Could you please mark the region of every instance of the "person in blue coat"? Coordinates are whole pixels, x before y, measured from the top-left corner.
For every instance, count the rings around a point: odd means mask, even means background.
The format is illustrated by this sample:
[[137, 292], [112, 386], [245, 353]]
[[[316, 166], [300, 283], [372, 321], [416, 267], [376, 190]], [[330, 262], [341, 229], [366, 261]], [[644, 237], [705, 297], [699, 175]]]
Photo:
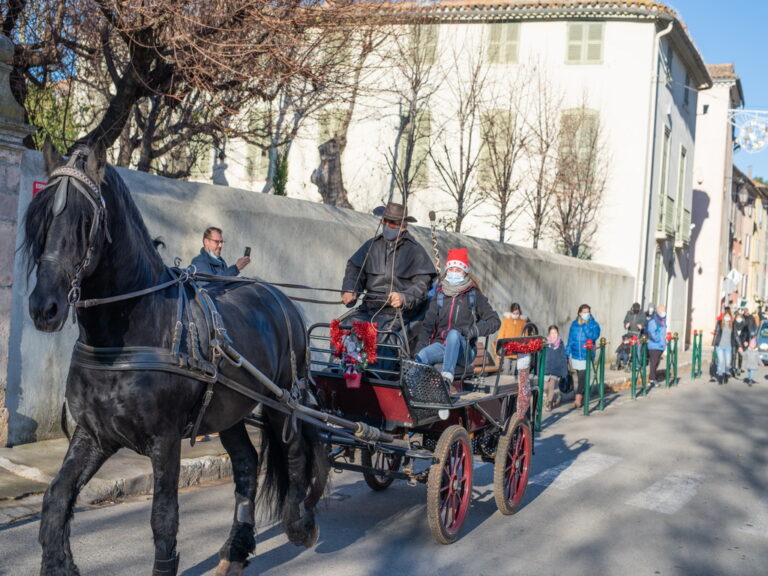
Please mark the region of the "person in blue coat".
[[545, 375], [544, 387], [546, 399], [545, 410], [549, 411], [559, 404], [559, 389], [558, 384], [561, 378], [567, 377], [567, 359], [565, 351], [565, 346], [560, 338], [559, 329], [556, 325], [551, 325], [548, 330], [548, 336], [546, 344], [546, 354], [544, 375]]
[[222, 247], [224, 243], [222, 229], [215, 227], [210, 227], [205, 230], [203, 237], [203, 246], [198, 254], [190, 263], [196, 267], [196, 272], [206, 274], [220, 276], [238, 276], [241, 270], [251, 261], [248, 256], [239, 257], [234, 265], [228, 266], [221, 256]]
[[588, 340], [596, 342], [600, 335], [600, 326], [591, 314], [591, 307], [585, 303], [579, 307], [577, 317], [571, 325], [566, 350], [566, 354], [571, 363], [571, 368], [576, 372], [577, 380], [577, 388], [575, 398], [575, 408], [582, 407], [586, 373], [585, 375], [587, 353], [585, 347]]
[[649, 373], [649, 388], [656, 386], [658, 382], [657, 371], [661, 357], [666, 347], [666, 336], [667, 332], [666, 315], [666, 306], [660, 305], [647, 323], [647, 341]]

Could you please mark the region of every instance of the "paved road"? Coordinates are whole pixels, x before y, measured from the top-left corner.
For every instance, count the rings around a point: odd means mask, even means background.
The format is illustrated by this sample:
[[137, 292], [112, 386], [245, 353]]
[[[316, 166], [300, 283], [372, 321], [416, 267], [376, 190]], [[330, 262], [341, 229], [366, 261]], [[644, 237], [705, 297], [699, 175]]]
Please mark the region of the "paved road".
[[[537, 442], [534, 470], [523, 510], [509, 518], [496, 512], [491, 491], [491, 465], [478, 465], [474, 501], [462, 538], [450, 547], [434, 544], [425, 520], [425, 487], [397, 483], [384, 493], [372, 493], [359, 476], [347, 473], [334, 476], [333, 492], [322, 515], [320, 544], [310, 551], [293, 547], [275, 526], [260, 526], [257, 555], [246, 574], [343, 576], [404, 574], [409, 575], [593, 575], [766, 576], [768, 570], [768, 382], [760, 372], [760, 384], [750, 388], [738, 381], [722, 386], [700, 380], [673, 389], [652, 392], [651, 397], [632, 402], [625, 394], [614, 400], [605, 411], [587, 418], [563, 408], [550, 415]], [[150, 573], [152, 553], [148, 501], [143, 499], [108, 507], [77, 512], [72, 531], [73, 549], [83, 575], [130, 575]], [[209, 574], [216, 563], [216, 551], [224, 540], [232, 515], [232, 486], [228, 484], [188, 490], [181, 496], [180, 573], [186, 576]], [[0, 576], [37, 574], [40, 551], [36, 543], [37, 519], [0, 529]]]

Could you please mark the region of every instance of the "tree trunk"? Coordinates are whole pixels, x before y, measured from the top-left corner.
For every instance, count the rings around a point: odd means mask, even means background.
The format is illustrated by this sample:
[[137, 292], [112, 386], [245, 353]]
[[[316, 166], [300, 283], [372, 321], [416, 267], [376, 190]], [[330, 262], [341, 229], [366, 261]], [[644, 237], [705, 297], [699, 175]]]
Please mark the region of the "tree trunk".
[[325, 142], [318, 147], [321, 159], [321, 165], [311, 174], [311, 182], [317, 186], [324, 203], [330, 205], [345, 208], [353, 208], [347, 197], [347, 192], [343, 185], [341, 165], [341, 151], [342, 145], [334, 138]]

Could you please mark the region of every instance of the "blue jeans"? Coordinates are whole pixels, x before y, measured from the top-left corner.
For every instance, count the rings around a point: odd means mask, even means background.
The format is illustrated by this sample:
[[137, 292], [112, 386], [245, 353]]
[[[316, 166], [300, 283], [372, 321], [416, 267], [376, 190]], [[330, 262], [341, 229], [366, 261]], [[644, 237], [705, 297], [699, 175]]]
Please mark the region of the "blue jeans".
[[747, 369], [747, 379], [752, 380], [754, 380], [755, 370], [753, 369]]
[[[443, 367], [442, 371], [454, 374], [459, 357], [463, 359], [467, 351], [468, 344], [466, 338], [463, 337], [459, 331], [452, 329], [446, 335], [446, 339], [444, 344], [438, 341], [432, 343], [421, 350], [416, 356], [416, 361], [423, 364], [434, 365], [442, 362]], [[475, 354], [474, 350], [470, 349], [468, 356], [467, 363], [471, 363]]]
[[725, 373], [730, 375], [731, 371], [732, 357], [732, 348], [730, 347], [716, 346], [717, 364], [717, 375], [721, 376]]

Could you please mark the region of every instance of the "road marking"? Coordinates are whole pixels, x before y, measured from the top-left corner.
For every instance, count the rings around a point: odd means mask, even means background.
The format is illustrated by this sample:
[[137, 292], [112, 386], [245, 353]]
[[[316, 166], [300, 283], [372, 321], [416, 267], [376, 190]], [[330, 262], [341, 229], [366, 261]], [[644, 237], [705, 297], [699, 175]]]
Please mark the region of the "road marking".
[[530, 479], [530, 483], [546, 486], [563, 490], [570, 488], [592, 476], [600, 473], [618, 463], [623, 458], [596, 453], [589, 452], [545, 470]]
[[764, 497], [761, 501], [757, 509], [756, 516], [749, 522], [739, 528], [739, 531], [768, 538], [768, 497]]
[[630, 505], [666, 514], [673, 514], [682, 508], [687, 502], [693, 498], [704, 479], [702, 475], [694, 473], [676, 473], [665, 476], [648, 488], [632, 497], [626, 503]]

